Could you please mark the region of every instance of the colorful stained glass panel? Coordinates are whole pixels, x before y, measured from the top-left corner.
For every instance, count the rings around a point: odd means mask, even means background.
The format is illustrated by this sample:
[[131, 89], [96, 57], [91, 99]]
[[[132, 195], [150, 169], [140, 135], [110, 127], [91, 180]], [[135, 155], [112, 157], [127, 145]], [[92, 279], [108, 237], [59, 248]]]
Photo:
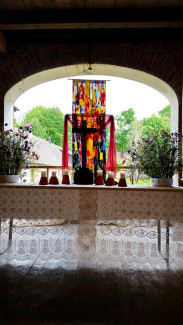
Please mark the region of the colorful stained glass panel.
[[[106, 81], [88, 80], [73, 80], [72, 108], [72, 114], [76, 114], [75, 119], [77, 120], [75, 124], [80, 128], [83, 120], [87, 120], [87, 129], [94, 128], [98, 129], [96, 133], [87, 133], [87, 158], [86, 167], [92, 170], [96, 177], [96, 169], [103, 169], [105, 178], [106, 149], [106, 141], [105, 130], [101, 127], [104, 123], [105, 119], [106, 101]], [[73, 168], [76, 172], [82, 165], [82, 136], [79, 132], [77, 133], [73, 133]]]

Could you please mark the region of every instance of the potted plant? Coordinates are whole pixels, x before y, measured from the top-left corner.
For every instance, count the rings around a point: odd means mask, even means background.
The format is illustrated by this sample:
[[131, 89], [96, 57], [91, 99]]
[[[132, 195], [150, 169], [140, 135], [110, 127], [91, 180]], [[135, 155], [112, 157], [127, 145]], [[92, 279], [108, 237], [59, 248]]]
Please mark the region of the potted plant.
[[[4, 127], [0, 126], [0, 182], [18, 182], [18, 177], [22, 169], [28, 168], [28, 164], [32, 163], [34, 161], [39, 159], [36, 153], [32, 151], [33, 145], [29, 139], [27, 131], [24, 131], [21, 127], [17, 131], [9, 130], [5, 130]], [[7, 174], [8, 176], [8, 180], [6, 180]]]
[[179, 133], [169, 133], [163, 130], [161, 132], [155, 131], [151, 137], [145, 137], [135, 145], [135, 143], [132, 144], [131, 156], [135, 167], [139, 169], [140, 172], [142, 172], [151, 178], [151, 184], [155, 186], [170, 186], [174, 183], [172, 178], [174, 174], [181, 171], [183, 166], [182, 153], [182, 140], [183, 136]]

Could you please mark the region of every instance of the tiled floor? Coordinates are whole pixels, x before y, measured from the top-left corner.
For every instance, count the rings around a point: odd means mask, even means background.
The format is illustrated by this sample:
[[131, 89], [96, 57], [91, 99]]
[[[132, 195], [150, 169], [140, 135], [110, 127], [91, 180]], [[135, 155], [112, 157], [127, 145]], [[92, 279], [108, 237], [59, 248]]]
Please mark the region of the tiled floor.
[[14, 223], [12, 237], [9, 241], [9, 226], [7, 222], [2, 222], [0, 244], [0, 324], [82, 324], [173, 324], [183, 324], [183, 225], [175, 223], [160, 222], [159, 229], [156, 221], [151, 220], [146, 223], [127, 223], [121, 227], [113, 225], [89, 225], [67, 224], [63, 225], [55, 224], [32, 224], [21, 221]]

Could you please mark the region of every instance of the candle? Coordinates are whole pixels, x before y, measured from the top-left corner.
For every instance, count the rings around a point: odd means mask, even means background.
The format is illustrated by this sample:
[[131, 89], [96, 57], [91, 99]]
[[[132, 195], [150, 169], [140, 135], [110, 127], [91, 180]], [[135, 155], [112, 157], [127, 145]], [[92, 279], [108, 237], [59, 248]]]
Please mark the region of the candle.
[[46, 171], [41, 171], [41, 177], [46, 177]]
[[120, 178], [123, 178], [124, 180], [125, 176], [125, 172], [121, 171], [123, 172], [120, 172]]
[[69, 170], [67, 169], [63, 169], [63, 175], [69, 175]]
[[52, 176], [55, 177], [56, 177], [56, 171], [52, 171]]
[[102, 176], [103, 174], [103, 170], [99, 169], [101, 170], [97, 170], [97, 176]]
[[113, 178], [113, 172], [108, 172], [108, 176], [109, 178]]

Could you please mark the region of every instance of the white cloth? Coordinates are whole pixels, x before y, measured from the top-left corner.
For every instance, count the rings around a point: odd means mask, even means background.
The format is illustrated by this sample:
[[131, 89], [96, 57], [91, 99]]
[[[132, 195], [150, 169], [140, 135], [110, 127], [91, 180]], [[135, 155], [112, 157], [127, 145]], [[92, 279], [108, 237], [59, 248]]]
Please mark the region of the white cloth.
[[133, 220], [142, 221], [147, 219], [181, 221], [183, 220], [183, 188], [174, 187], [168, 188], [153, 188], [149, 186], [129, 186], [126, 188], [99, 186], [56, 185], [52, 186], [41, 186], [34, 184], [26, 184], [6, 185], [0, 184], [0, 218], [5, 219], [9, 218], [24, 219], [54, 219], [83, 222], [83, 221], [99, 223], [125, 223], [128, 219]]

